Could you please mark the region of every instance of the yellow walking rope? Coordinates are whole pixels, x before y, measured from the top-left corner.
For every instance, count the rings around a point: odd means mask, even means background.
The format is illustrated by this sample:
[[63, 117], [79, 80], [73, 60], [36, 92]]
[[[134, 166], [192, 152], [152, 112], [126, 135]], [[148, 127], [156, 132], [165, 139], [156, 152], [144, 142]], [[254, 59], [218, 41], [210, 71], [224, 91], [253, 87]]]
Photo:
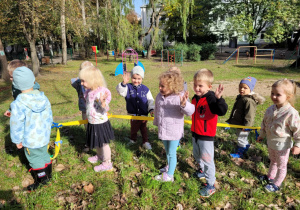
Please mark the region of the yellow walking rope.
[[[77, 120], [79, 121], [74, 121], [62, 123], [55, 123], [53, 122], [52, 128], [55, 127], [57, 128], [57, 132], [55, 144], [55, 152], [53, 156], [51, 156], [51, 160], [55, 159], [58, 156], [62, 142], [61, 138], [60, 137], [60, 128], [63, 126], [70, 126], [86, 124], [88, 123], [88, 120]], [[108, 114], [108, 118], [128, 119], [133, 120], [142, 120], [153, 121], [154, 117], [139, 116], [123, 115], [116, 115]], [[246, 126], [234, 125], [223, 123], [217, 123], [217, 127], [234, 128], [238, 128], [250, 130], [255, 130], [256, 134], [258, 129], [259, 131], [260, 129], [260, 127], [250, 127]], [[192, 124], [192, 121], [190, 120], [184, 120], [184, 123], [188, 124]]]

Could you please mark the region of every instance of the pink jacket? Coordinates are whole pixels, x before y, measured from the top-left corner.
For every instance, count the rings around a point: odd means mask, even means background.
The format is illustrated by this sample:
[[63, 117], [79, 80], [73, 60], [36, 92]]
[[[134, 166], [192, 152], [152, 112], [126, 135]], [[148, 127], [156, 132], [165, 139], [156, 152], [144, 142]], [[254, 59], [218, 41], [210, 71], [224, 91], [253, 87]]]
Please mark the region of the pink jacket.
[[154, 114], [154, 119], [153, 124], [158, 126], [158, 138], [162, 140], [180, 140], [184, 135], [184, 114], [190, 116], [194, 113], [195, 109], [194, 105], [187, 101], [186, 105], [184, 108], [180, 106], [180, 99], [179, 95], [173, 94], [166, 97], [162, 96], [160, 93], [156, 96]]

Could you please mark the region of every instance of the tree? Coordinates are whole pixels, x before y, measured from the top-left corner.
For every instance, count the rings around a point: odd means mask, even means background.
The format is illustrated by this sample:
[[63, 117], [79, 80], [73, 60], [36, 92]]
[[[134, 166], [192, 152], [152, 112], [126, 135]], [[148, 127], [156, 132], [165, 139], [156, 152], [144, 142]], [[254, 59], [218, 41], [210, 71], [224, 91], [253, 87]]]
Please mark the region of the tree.
[[[227, 0], [226, 3], [221, 3], [221, 7], [218, 8], [214, 11], [219, 14], [228, 15], [227, 24], [225, 33], [230, 37], [237, 33], [239, 35], [248, 35], [249, 46], [254, 46], [254, 41], [256, 40], [259, 33], [264, 32], [265, 38], [266, 38], [275, 43], [280, 42], [287, 38], [287, 34], [289, 34], [293, 27], [300, 23], [298, 21], [294, 16], [295, 10], [295, 0], [272, 0], [274, 1], [266, 0]], [[253, 48], [251, 52], [251, 55], [253, 55]]]
[[198, 44], [207, 43], [213, 43], [217, 42], [217, 36], [212, 34], [210, 31], [209, 25], [213, 20], [213, 14], [208, 13], [207, 11], [211, 11], [218, 3], [214, 0], [207, 1], [199, 0], [195, 0], [193, 8], [191, 8], [191, 11], [187, 17], [186, 34], [186, 41], [184, 38], [184, 31], [183, 26], [180, 20], [180, 16], [181, 16], [180, 12], [175, 5], [169, 5], [164, 8], [166, 15], [162, 19], [162, 24], [169, 41], [184, 42], [190, 44], [194, 43]]
[[65, 20], [65, 0], [61, 0], [61, 32], [62, 48], [62, 64], [65, 65], [67, 64], [67, 48], [66, 37]]
[[10, 79], [7, 69], [7, 60], [5, 54], [4, 55], [1, 53], [4, 53], [4, 49], [1, 39], [0, 40], [0, 53], [1, 51], [0, 58], [0, 67], [1, 73], [0, 71], [1, 77], [1, 78], [5, 80], [5, 81], [9, 81], [9, 77]]

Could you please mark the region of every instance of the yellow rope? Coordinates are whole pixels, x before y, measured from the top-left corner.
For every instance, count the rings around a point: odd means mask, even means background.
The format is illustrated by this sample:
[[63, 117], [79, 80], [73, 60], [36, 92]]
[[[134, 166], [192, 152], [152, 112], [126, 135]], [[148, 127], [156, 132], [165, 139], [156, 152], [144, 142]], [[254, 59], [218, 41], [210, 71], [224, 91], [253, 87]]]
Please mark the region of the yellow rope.
[[[153, 121], [154, 117], [139, 116], [123, 115], [115, 115], [110, 114], [109, 113], [108, 118], [129, 119], [136, 120], [142, 120]], [[223, 123], [217, 123], [217, 127], [221, 127], [240, 128], [245, 129], [260, 130], [260, 127], [252, 127], [236, 125], [229, 124]], [[60, 139], [60, 132], [59, 128], [57, 128], [57, 132], [55, 148], [55, 153], [51, 160], [55, 159], [58, 155], [61, 146]], [[60, 123], [57, 125], [68, 126], [79, 125], [88, 123], [88, 120], [79, 120], [77, 121], [66, 122], [64, 123]], [[185, 120], [183, 121], [187, 124], [192, 124], [192, 121], [190, 120]]]

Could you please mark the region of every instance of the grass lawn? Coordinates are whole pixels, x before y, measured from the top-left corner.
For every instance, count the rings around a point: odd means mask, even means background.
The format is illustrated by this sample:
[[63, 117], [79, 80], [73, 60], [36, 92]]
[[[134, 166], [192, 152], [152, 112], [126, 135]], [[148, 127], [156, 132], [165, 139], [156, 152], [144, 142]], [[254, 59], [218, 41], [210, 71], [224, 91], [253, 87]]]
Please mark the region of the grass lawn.
[[[34, 192], [28, 193], [24, 188], [31, 182], [31, 177], [23, 150], [17, 150], [16, 146], [10, 142], [9, 119], [1, 114], [0, 121], [0, 145], [2, 152], [0, 158], [0, 208], [11, 209], [104, 209], [112, 208], [120, 209], [181, 209], [220, 209], [225, 208], [230, 209], [287, 208], [300, 209], [300, 165], [299, 156], [290, 155], [287, 176], [279, 193], [267, 193], [257, 179], [258, 175], [267, 173], [269, 165], [267, 148], [265, 142], [256, 144], [254, 132], [250, 137], [251, 147], [245, 159], [233, 161], [228, 154], [234, 152], [236, 145], [236, 137], [234, 128], [226, 131], [222, 128], [218, 128], [215, 145], [216, 181], [217, 192], [209, 198], [201, 199], [198, 193], [202, 182], [191, 176], [195, 169], [195, 162], [192, 156], [192, 150], [190, 125], [185, 125], [185, 136], [182, 140], [182, 144], [178, 152], [178, 164], [174, 175], [175, 183], [160, 183], [154, 180], [154, 176], [159, 174], [159, 169], [167, 163], [162, 142], [157, 137], [157, 128], [148, 121], [149, 137], [153, 150], [145, 151], [141, 146], [141, 139], [139, 135], [139, 144], [127, 146], [130, 130], [130, 124], [128, 120], [118, 119], [110, 119], [117, 139], [111, 143], [114, 172], [95, 173], [93, 169], [94, 165], [87, 161], [88, 156], [95, 155], [95, 151], [83, 152], [85, 141], [85, 131], [83, 125], [60, 128], [63, 142], [59, 155], [53, 162], [53, 178], [49, 186], [40, 188]], [[258, 79], [258, 84], [263, 84], [277, 79], [288, 78], [300, 82], [300, 72], [295, 70], [283, 67], [284, 60], [276, 60], [271, 64], [267, 61], [260, 60], [256, 65], [249, 65], [243, 64], [235, 65], [235, 61], [230, 61], [223, 65], [221, 60], [198, 62], [186, 62], [181, 68], [185, 81], [189, 83], [190, 99], [193, 95], [192, 80], [195, 71], [205, 67], [213, 71], [216, 84], [223, 83], [235, 84], [236, 88], [233, 94], [223, 96], [230, 107], [225, 117], [220, 117], [218, 122], [225, 122], [229, 117], [237, 92], [238, 82], [243, 78], [250, 75]], [[36, 79], [52, 104], [54, 123], [68, 122], [81, 119], [81, 113], [78, 109], [78, 99], [76, 91], [70, 84], [70, 79], [78, 76], [78, 71], [81, 61], [68, 61], [68, 66], [57, 65], [53, 66], [43, 66], [40, 75]], [[109, 112], [115, 114], [126, 114], [125, 100], [117, 94], [115, 87], [122, 81], [121, 75], [114, 77], [115, 67], [122, 61], [107, 61], [98, 57], [98, 66], [104, 75], [112, 95]], [[144, 84], [150, 88], [154, 98], [158, 92], [158, 77], [160, 73], [167, 70], [168, 66], [163, 66], [157, 61], [140, 59], [146, 70]], [[0, 113], [4, 113], [13, 99], [11, 95], [11, 83], [0, 82]], [[255, 120], [255, 126], [260, 126], [266, 108], [272, 104], [268, 95], [264, 95], [267, 100], [264, 104], [257, 107], [257, 114]], [[56, 128], [51, 135], [50, 152], [53, 152], [54, 143], [56, 135]], [[297, 111], [300, 107], [299, 98], [296, 103]], [[128, 64], [128, 69], [132, 68], [134, 64]]]

